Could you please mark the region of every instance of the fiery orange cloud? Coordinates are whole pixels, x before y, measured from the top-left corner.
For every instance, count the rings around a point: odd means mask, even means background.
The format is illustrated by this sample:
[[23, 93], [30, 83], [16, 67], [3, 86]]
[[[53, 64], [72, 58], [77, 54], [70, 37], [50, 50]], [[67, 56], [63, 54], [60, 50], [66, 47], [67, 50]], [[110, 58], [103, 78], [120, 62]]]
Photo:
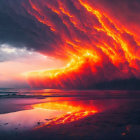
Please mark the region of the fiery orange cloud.
[[[115, 79], [126, 79], [132, 77], [140, 77], [139, 73], [140, 69], [139, 63], [140, 61], [140, 51], [139, 47], [140, 43], [136, 34], [132, 32], [119, 23], [113, 18], [102, 10], [90, 3], [90, 1], [82, 0], [71, 0], [71, 6], [68, 5], [68, 1], [64, 0], [54, 0], [50, 2], [46, 2], [41, 0], [40, 5], [37, 1], [29, 0], [30, 7], [27, 8], [28, 13], [32, 16], [39, 22], [48, 27], [49, 27], [50, 31], [56, 38], [56, 42], [50, 46], [55, 50], [54, 55], [59, 58], [67, 60], [67, 65], [63, 67], [58, 69], [42, 71], [30, 72], [26, 74], [29, 82], [31, 86], [39, 87], [52, 88], [74, 88], [81, 87], [86, 88], [91, 87], [95, 84], [104, 81], [109, 81]], [[57, 22], [52, 19], [56, 16], [59, 20]]]

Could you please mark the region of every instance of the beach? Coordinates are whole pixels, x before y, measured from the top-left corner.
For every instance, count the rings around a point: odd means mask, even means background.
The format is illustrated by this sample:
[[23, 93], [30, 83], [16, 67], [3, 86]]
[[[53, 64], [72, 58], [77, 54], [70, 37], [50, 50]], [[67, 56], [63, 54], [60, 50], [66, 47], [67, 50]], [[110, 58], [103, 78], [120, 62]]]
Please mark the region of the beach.
[[103, 140], [120, 140], [118, 139], [127, 140], [132, 139], [139, 140], [140, 136], [139, 132], [140, 130], [140, 95], [139, 91], [128, 91], [90, 90], [47, 90], [20, 90], [11, 89], [7, 90], [1, 90], [0, 101], [0, 140], [9, 140], [9, 138], [13, 140], [20, 140], [45, 139], [65, 139], [86, 140], [90, 139]]

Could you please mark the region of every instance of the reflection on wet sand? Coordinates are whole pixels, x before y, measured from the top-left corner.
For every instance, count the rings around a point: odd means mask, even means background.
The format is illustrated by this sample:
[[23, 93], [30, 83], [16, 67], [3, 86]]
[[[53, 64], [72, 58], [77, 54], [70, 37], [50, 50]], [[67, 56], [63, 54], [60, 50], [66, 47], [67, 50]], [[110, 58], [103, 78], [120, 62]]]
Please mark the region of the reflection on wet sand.
[[[66, 112], [58, 117], [53, 118], [55, 119], [50, 120], [46, 123], [41, 126], [39, 126], [39, 128], [45, 125], [49, 125], [48, 126], [52, 125], [68, 123], [81, 119], [87, 116], [92, 115], [98, 112], [97, 108], [94, 106], [93, 101], [88, 101], [88, 104], [87, 101], [57, 101], [55, 102], [51, 102], [38, 104], [31, 106], [36, 109], [38, 108], [41, 109], [45, 109], [61, 111]], [[63, 98], [61, 99], [63, 100]]]
[[3, 114], [0, 115], [0, 132], [3, 131], [16, 131], [14, 130], [18, 131], [31, 130], [33, 128], [46, 122], [47, 120], [44, 119], [53, 119], [53, 118], [62, 114], [64, 113], [61, 111], [53, 110], [37, 109], [29, 109], [31, 110], [26, 110], [15, 112]]
[[[46, 102], [44, 103], [40, 103], [29, 105], [25, 105], [24, 108], [25, 110], [14, 112], [2, 114], [0, 114], [0, 131], [4, 131], [15, 130], [17, 131], [30, 130], [34, 128], [39, 128], [44, 126], [45, 125], [50, 126], [58, 124], [62, 124], [72, 122], [83, 118], [89, 115], [92, 115], [98, 112], [97, 107], [95, 107], [93, 100], [78, 100], [75, 98], [58, 97], [56, 98], [52, 98], [42, 99]], [[23, 105], [23, 104], [25, 101], [23, 100], [23, 102], [18, 102]], [[21, 101], [20, 99], [15, 99]]]
[[[82, 140], [84, 139], [89, 140], [93, 139], [102, 140], [120, 140], [118, 139], [131, 140], [140, 137], [139, 131], [140, 129], [140, 98], [133, 98], [129, 93], [125, 95], [125, 99], [123, 93], [119, 98], [117, 94], [112, 93], [113, 98], [108, 98], [108, 93], [101, 97], [98, 93], [98, 99], [96, 98], [97, 96], [90, 96], [90, 94], [81, 97], [77, 96], [72, 97], [73, 93], [70, 97], [49, 97], [41, 99], [23, 98], [25, 99], [18, 98], [14, 99], [1, 99], [1, 106], [3, 110], [7, 110], [5, 114], [0, 114], [0, 140], [9, 140], [9, 137], [14, 140], [24, 140], [53, 139], [63, 139], [61, 140], [70, 139], [75, 139]], [[18, 106], [21, 111], [15, 110], [18, 112], [11, 111], [8, 112], [7, 107], [14, 108]], [[4, 100], [4, 105], [2, 101]]]

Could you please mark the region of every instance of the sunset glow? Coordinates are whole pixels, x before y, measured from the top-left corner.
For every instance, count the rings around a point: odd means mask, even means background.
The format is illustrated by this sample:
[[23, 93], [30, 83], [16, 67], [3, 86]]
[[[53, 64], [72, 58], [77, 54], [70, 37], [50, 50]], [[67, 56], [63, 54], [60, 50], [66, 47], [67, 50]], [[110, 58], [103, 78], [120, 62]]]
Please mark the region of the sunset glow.
[[[129, 31], [129, 29], [125, 28], [123, 24], [114, 18], [109, 15], [104, 11], [98, 7], [94, 6], [90, 1], [80, 0], [73, 1], [73, 8], [77, 9], [81, 12], [76, 14], [67, 6], [67, 2], [62, 0], [58, 1], [56, 5], [53, 5], [53, 1], [49, 3], [42, 1], [44, 8], [40, 5], [39, 5], [37, 1], [29, 0], [30, 8], [26, 8], [29, 14], [34, 17], [37, 21], [41, 23], [45, 26], [49, 27], [50, 31], [53, 35], [58, 36], [56, 43], [52, 43], [51, 47], [55, 50], [56, 45], [58, 50], [53, 52], [53, 56], [54, 56], [62, 61], [67, 61], [67, 63], [64, 67], [56, 69], [47, 70], [41, 70], [33, 72], [28, 72], [25, 74], [28, 78], [29, 84], [33, 87], [58, 88], [88, 88], [95, 84], [100, 82], [109, 81], [117, 79], [127, 79], [133, 77], [139, 78], [140, 77], [139, 73], [140, 69], [139, 64], [140, 58], [139, 51], [140, 53], [139, 45], [140, 43], [137, 35], [133, 32]], [[46, 13], [45, 8], [49, 10], [52, 15], [57, 17], [60, 21], [56, 24], [48, 13]], [[61, 28], [58, 26], [61, 22], [62, 24]]]

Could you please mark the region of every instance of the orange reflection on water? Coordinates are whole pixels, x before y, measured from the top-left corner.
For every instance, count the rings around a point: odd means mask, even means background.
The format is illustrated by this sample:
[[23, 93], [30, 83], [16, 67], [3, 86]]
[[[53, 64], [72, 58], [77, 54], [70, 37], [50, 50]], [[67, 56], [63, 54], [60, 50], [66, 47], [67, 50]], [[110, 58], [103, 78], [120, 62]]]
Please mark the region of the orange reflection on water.
[[[50, 126], [60, 124], [70, 123], [71, 122], [76, 121], [90, 115], [92, 115], [98, 112], [97, 108], [94, 106], [93, 105], [93, 101], [87, 101], [89, 102], [85, 101], [55, 101], [57, 102], [52, 102], [44, 103], [33, 105], [33, 108], [39, 108], [43, 109], [52, 110], [62, 111], [64, 112], [63, 114], [59, 116], [57, 114], [55, 115], [59, 117], [57, 117], [50, 120], [48, 120], [48, 122], [42, 125], [45, 126]], [[41, 127], [43, 126], [39, 126], [39, 128]]]

